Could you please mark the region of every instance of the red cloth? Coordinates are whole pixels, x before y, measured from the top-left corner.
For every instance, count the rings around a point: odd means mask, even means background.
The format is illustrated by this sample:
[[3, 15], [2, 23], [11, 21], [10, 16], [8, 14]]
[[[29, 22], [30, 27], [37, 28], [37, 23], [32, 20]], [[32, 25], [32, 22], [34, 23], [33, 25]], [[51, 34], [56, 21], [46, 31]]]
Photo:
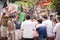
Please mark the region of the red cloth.
[[50, 3], [51, 0], [48, 0], [44, 3]]
[[39, 2], [39, 3], [42, 8], [44, 4], [46, 4], [50, 3], [51, 0], [47, 0], [46, 2], [41, 2], [43, 1]]

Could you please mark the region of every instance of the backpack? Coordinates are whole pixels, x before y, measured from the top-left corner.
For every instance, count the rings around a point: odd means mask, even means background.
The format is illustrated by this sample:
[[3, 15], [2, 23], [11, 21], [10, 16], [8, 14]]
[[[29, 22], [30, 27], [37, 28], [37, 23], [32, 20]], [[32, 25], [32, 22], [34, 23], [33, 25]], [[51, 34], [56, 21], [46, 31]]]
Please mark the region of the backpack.
[[15, 21], [14, 21], [16, 29], [20, 29], [21, 24], [19, 24]]

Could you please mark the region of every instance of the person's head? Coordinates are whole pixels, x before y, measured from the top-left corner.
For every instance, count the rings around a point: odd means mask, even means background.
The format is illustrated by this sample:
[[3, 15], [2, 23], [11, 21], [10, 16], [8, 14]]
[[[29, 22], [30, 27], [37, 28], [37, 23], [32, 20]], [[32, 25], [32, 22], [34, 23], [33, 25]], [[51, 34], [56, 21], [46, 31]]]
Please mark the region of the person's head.
[[57, 22], [60, 22], [60, 16], [57, 17]]
[[37, 20], [36, 16], [33, 16], [32, 19], [32, 21], [36, 21]]
[[58, 10], [57, 13], [57, 15], [60, 15], [60, 10]]
[[6, 13], [2, 13], [2, 18], [5, 18], [3, 17], [7, 14]]
[[20, 11], [18, 11], [14, 13], [16, 14], [14, 15], [20, 15]]
[[49, 18], [46, 16], [42, 16], [43, 21], [44, 20], [47, 20]]
[[5, 2], [3, 6], [3, 8], [6, 8], [7, 7], [7, 3]]
[[19, 15], [16, 15], [15, 18], [15, 20], [19, 20]]
[[56, 15], [50, 15], [50, 20], [56, 19]]
[[27, 15], [26, 18], [26, 20], [30, 20], [30, 15]]
[[42, 19], [40, 19], [38, 20], [36, 21], [41, 24], [42, 23]]

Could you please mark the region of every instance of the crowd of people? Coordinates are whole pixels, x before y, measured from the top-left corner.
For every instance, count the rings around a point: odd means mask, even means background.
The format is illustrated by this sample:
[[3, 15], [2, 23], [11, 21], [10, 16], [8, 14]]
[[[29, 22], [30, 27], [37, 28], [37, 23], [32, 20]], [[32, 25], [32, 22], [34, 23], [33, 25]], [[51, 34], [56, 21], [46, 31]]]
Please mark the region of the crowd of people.
[[39, 10], [40, 9], [35, 7], [34, 9], [36, 10], [33, 10], [33, 9], [29, 7], [27, 10], [25, 8], [24, 10], [22, 6], [20, 6], [20, 10], [18, 10], [18, 6], [16, 4], [13, 8], [10, 3], [8, 6], [5, 2], [5, 6], [4, 4], [2, 11], [4, 12], [0, 12], [1, 13], [0, 18], [0, 40], [60, 40], [60, 29], [59, 31], [60, 27], [60, 15], [55, 16], [57, 15], [50, 15], [47, 10], [41, 11], [43, 12], [38, 12]]

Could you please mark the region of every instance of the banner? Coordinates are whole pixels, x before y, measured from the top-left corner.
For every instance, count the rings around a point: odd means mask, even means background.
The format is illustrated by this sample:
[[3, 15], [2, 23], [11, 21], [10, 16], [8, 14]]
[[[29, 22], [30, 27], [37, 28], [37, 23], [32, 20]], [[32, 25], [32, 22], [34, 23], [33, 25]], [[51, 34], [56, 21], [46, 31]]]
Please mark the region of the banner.
[[40, 6], [42, 7], [46, 4], [47, 6], [48, 2], [49, 4], [51, 0], [43, 0], [39, 2]]

